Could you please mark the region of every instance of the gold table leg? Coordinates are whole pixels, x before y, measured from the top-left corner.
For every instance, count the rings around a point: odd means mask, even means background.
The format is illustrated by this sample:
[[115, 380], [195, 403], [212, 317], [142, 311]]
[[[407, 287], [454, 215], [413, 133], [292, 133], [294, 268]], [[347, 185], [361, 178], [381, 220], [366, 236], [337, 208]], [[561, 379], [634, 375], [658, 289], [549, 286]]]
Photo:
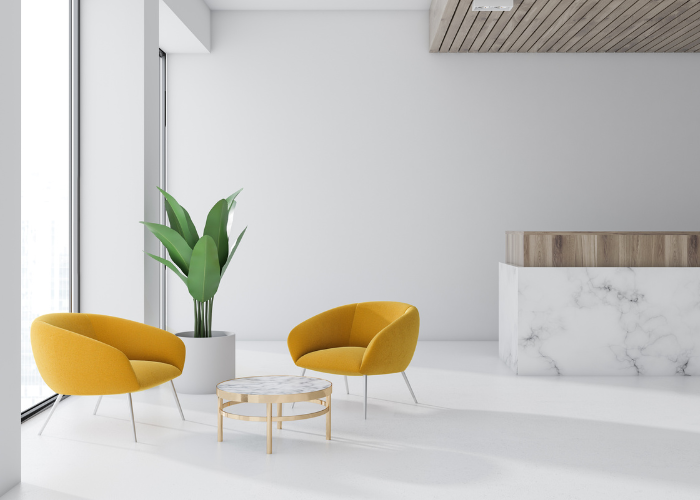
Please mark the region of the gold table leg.
[[328, 395], [327, 398], [328, 411], [326, 414], [326, 439], [329, 440], [331, 439], [331, 395]]
[[[300, 397], [296, 395], [262, 395], [265, 397], [252, 397], [248, 394], [228, 393], [217, 388], [217, 442], [223, 442], [223, 417], [239, 420], [266, 423], [266, 454], [272, 454], [272, 436], [273, 422], [277, 422], [277, 428], [282, 430], [282, 421], [291, 421], [302, 420], [326, 415], [326, 440], [331, 440], [331, 393], [332, 387], [330, 383], [327, 388], [309, 393], [304, 401], [308, 401], [326, 408], [317, 411], [298, 415], [291, 414], [283, 417], [283, 404]], [[224, 410], [230, 406], [242, 403], [249, 403], [266, 404], [266, 416], [252, 416], [232, 413]], [[277, 417], [273, 416], [273, 404], [277, 404]]]
[[222, 413], [223, 409], [223, 398], [218, 398], [217, 424], [218, 436], [218, 442], [223, 442], [223, 417]]
[[272, 454], [272, 403], [268, 403], [267, 406], [267, 423], [266, 421], [267, 427], [267, 454]]

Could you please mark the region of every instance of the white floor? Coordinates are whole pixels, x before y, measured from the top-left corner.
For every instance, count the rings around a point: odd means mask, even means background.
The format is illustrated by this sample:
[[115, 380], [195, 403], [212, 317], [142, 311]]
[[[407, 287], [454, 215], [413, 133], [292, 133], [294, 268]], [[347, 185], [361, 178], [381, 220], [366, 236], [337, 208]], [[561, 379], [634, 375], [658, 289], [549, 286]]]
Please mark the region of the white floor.
[[[370, 377], [369, 420], [362, 419], [361, 378], [350, 378], [351, 395], [346, 395], [341, 377], [327, 376], [333, 383], [333, 441], [324, 440], [324, 418], [285, 423], [285, 429], [274, 431], [272, 456], [265, 453], [265, 424], [226, 419], [223, 444], [216, 441], [215, 396], [180, 396], [187, 421], [182, 423], [167, 386], [133, 396], [139, 444], [133, 443], [126, 396], [105, 397], [97, 416], [92, 415], [95, 397], [71, 397], [61, 404], [41, 438], [36, 435], [46, 413], [22, 425], [22, 483], [2, 499], [215, 499], [319, 499], [323, 498], [422, 499], [700, 499], [700, 377], [616, 378], [515, 377], [498, 359], [496, 342], [421, 342], [407, 374], [420, 404], [415, 406], [400, 375]], [[282, 342], [239, 342], [239, 375], [298, 373]], [[296, 406], [302, 412], [318, 409], [317, 405]], [[241, 405], [261, 413], [262, 405]]]

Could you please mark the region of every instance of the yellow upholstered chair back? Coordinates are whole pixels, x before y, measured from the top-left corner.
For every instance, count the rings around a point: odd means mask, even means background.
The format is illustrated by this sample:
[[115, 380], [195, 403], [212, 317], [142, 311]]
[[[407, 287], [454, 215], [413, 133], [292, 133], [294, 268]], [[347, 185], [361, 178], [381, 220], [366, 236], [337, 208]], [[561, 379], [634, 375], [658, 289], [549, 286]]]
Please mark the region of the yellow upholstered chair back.
[[95, 337], [95, 332], [92, 323], [88, 314], [72, 313], [54, 313], [41, 316], [34, 321], [43, 323], [93, 339], [97, 340]]
[[355, 312], [349, 338], [348, 346], [355, 347], [367, 347], [376, 335], [407, 312], [412, 306], [403, 303], [395, 302], [369, 302], [356, 304]]
[[417, 344], [420, 321], [418, 311], [415, 307], [408, 304], [396, 302], [367, 302], [343, 306], [327, 311], [305, 321], [293, 329], [288, 338], [288, 347], [295, 364], [305, 355], [313, 352], [342, 347], [357, 347], [366, 348], [358, 374], [369, 375], [396, 373], [404, 371], [411, 362]]
[[31, 344], [37, 367], [46, 384], [58, 394], [79, 395], [101, 395], [137, 392], [141, 387], [130, 361], [152, 361], [169, 364], [182, 371], [185, 360], [185, 345], [178, 337], [160, 329], [124, 319], [100, 315], [72, 313], [58, 313], [40, 316], [31, 325]]

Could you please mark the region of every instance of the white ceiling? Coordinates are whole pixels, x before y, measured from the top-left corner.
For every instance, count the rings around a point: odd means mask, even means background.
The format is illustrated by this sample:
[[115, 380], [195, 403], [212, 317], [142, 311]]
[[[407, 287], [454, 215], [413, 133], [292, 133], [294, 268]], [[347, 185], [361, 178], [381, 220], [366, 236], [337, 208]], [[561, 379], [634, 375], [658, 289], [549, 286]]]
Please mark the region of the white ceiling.
[[164, 0], [159, 0], [159, 48], [168, 54], [183, 53], [209, 53], [209, 47], [204, 45], [203, 41], [198, 38], [191, 30], [189, 26], [185, 24]]
[[429, 10], [431, 0], [204, 0], [211, 10]]

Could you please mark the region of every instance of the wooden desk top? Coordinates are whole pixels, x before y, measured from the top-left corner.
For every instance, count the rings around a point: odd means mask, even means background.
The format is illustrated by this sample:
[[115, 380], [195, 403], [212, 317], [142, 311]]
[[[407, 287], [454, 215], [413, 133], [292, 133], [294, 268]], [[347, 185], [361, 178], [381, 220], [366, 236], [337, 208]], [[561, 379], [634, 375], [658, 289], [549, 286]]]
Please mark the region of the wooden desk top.
[[570, 232], [506, 231], [506, 263], [526, 267], [700, 267], [700, 231], [678, 232]]
[[668, 231], [664, 232], [656, 231], [506, 231], [506, 234], [516, 234], [539, 235], [700, 235], [700, 231]]

